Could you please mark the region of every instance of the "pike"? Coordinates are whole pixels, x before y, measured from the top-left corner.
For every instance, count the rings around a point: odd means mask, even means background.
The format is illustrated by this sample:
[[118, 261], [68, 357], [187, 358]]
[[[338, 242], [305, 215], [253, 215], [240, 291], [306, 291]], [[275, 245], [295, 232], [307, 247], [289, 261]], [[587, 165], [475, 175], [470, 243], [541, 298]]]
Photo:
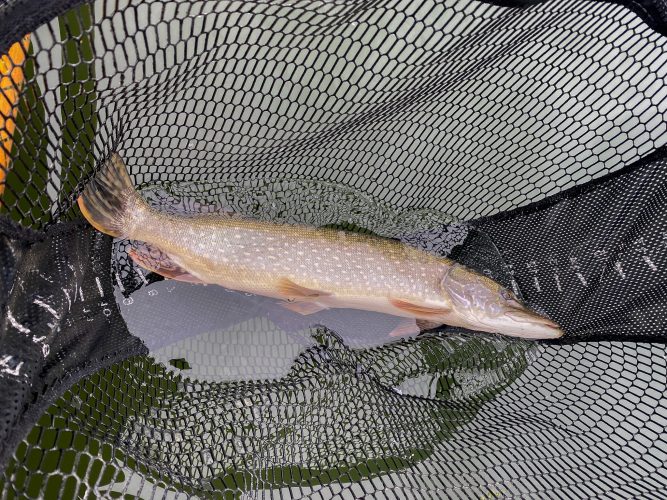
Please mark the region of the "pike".
[[122, 158], [114, 152], [79, 197], [78, 204], [85, 218], [98, 230], [111, 236], [145, 242], [131, 252], [131, 256], [141, 267], [172, 279], [194, 283], [216, 284], [231, 289], [279, 299], [284, 307], [305, 316], [329, 308], [348, 308], [379, 312], [405, 318], [403, 325], [392, 332], [392, 337], [416, 332], [415, 321], [418, 329], [429, 329], [443, 324], [486, 332], [533, 339], [554, 339], [563, 333], [557, 324], [526, 307], [513, 293], [494, 281], [447, 258], [437, 256], [394, 240], [328, 228], [283, 224], [209, 214], [190, 216], [162, 213], [149, 206], [135, 189]]

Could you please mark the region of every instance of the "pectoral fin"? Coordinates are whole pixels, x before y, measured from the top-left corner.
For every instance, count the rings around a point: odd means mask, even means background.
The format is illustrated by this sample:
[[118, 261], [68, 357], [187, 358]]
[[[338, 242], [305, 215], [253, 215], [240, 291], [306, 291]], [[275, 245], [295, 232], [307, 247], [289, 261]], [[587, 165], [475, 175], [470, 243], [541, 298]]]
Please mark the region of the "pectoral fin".
[[328, 309], [327, 307], [322, 305], [315, 302], [303, 301], [305, 302], [281, 302], [280, 305], [287, 309], [299, 314], [304, 315], [308, 315], [316, 313], [323, 310]]
[[400, 337], [415, 334], [441, 326], [443, 323], [438, 321], [418, 320], [407, 318], [403, 318], [399, 323], [388, 335], [392, 337]]
[[319, 290], [307, 288], [297, 284], [287, 278], [282, 278], [278, 285], [278, 290], [282, 296], [291, 299], [301, 300], [308, 299], [314, 299], [331, 295], [330, 293]]
[[425, 306], [401, 299], [389, 299], [389, 302], [395, 307], [411, 314], [418, 318], [422, 318], [432, 316], [440, 316], [445, 315], [451, 312], [451, 309]]
[[389, 336], [394, 337], [398, 337], [416, 334], [420, 332], [420, 330], [414, 319], [406, 318], [402, 318], [398, 325], [389, 333]]
[[128, 255], [140, 266], [149, 271], [157, 273], [166, 278], [193, 283], [203, 283], [203, 282], [183, 269], [172, 261], [169, 256], [157, 248], [145, 243], [136, 244], [133, 248], [128, 251]]
[[425, 331], [433, 329], [443, 325], [444, 323], [437, 321], [422, 320], [418, 319], [417, 321], [416, 319], [416, 324], [420, 331]]

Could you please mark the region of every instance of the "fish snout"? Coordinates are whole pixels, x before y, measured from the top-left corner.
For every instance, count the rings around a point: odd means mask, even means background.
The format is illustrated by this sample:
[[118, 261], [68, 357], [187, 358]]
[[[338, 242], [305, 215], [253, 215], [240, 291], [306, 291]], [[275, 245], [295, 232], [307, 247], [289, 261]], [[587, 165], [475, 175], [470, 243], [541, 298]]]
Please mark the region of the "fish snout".
[[486, 332], [530, 339], [554, 339], [562, 336], [563, 332], [557, 324], [548, 318], [530, 309], [520, 301], [516, 295], [491, 279], [468, 270], [462, 266], [455, 264], [446, 272], [442, 282], [442, 287], [447, 293], [462, 324], [469, 328]]
[[[503, 321], [510, 330], [516, 335], [524, 338], [539, 339], [554, 339], [562, 336], [563, 332], [559, 325], [550, 319], [527, 308], [519, 303], [520, 307], [511, 307], [503, 315], [509, 322]], [[508, 331], [508, 334], [513, 334]]]

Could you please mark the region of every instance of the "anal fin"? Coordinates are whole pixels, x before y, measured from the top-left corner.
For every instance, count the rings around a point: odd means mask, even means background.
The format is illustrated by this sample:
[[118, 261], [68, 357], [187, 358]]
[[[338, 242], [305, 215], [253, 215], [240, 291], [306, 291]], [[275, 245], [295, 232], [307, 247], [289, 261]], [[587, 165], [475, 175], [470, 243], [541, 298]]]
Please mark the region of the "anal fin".
[[168, 255], [157, 248], [146, 243], [134, 243], [133, 248], [128, 251], [128, 255], [140, 266], [148, 271], [157, 273], [167, 278], [185, 282], [202, 284], [203, 282], [173, 262]]

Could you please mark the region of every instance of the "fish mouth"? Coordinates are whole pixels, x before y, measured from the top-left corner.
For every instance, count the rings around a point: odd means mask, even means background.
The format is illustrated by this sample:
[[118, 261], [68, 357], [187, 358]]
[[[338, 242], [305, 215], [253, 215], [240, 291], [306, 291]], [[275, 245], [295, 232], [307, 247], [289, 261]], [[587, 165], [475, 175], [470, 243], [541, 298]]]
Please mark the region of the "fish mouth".
[[525, 325], [525, 328], [519, 336], [526, 338], [543, 339], [551, 339], [560, 338], [564, 333], [560, 326], [550, 319], [523, 307], [521, 309], [515, 308], [505, 313], [505, 316], [517, 323]]

